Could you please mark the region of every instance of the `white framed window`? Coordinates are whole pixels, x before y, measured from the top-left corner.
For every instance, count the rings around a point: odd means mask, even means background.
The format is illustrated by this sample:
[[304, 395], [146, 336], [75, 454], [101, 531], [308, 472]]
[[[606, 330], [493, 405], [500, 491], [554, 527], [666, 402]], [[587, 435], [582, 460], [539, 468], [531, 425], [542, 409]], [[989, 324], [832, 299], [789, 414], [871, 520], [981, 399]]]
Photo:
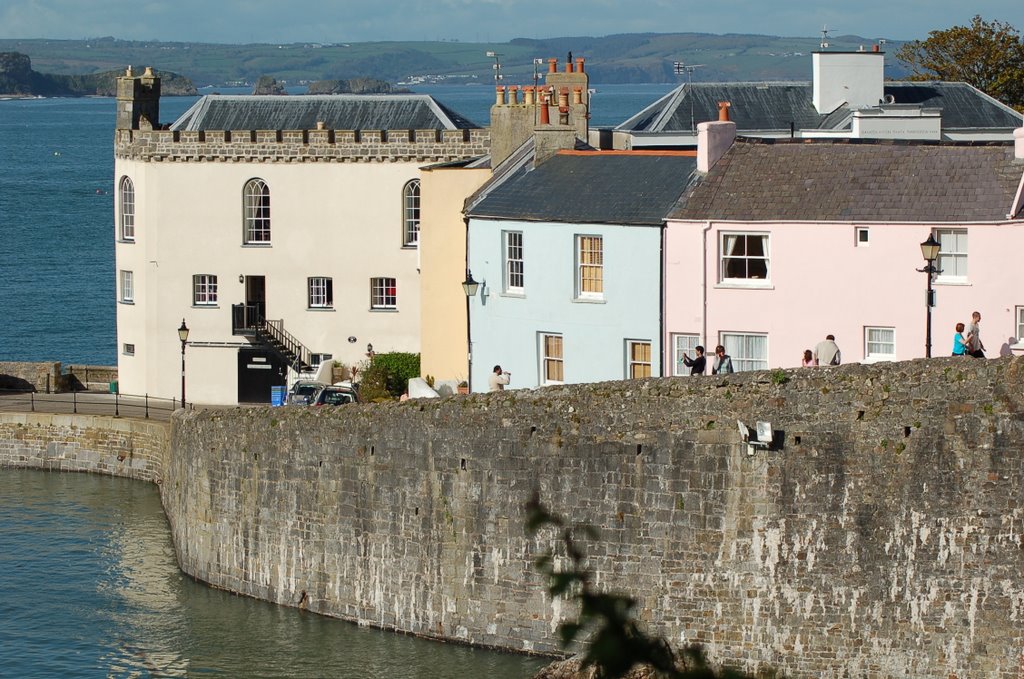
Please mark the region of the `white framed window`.
[[1020, 345], [1024, 344], [1024, 306], [1018, 306], [1015, 308], [1016, 326], [1016, 332], [1015, 336], [1016, 340], [1016, 345], [1020, 346]]
[[602, 299], [604, 295], [603, 284], [603, 237], [594, 235], [576, 235], [576, 273], [577, 297], [587, 299]]
[[523, 294], [524, 288], [523, 232], [519, 231], [502, 231], [504, 258], [504, 288], [505, 292], [516, 294]]
[[721, 234], [720, 251], [720, 281], [725, 282], [752, 282], [763, 283], [769, 280], [770, 270], [769, 247], [769, 235], [764, 233], [723, 233]]
[[403, 247], [418, 247], [418, 238], [420, 227], [420, 180], [415, 179], [406, 183], [403, 189]]
[[314, 367], [318, 367], [325, 362], [333, 359], [333, 354], [329, 353], [310, 353], [310, 364]]
[[855, 230], [855, 245], [858, 247], [868, 247], [870, 243], [870, 232], [868, 227], [857, 227]]
[[397, 296], [396, 279], [387, 277], [371, 278], [371, 309], [385, 309], [392, 310], [397, 308]]
[[881, 361], [891, 361], [896, 359], [895, 344], [895, 329], [891, 327], [864, 327], [864, 354], [866, 362]]
[[720, 342], [725, 348], [726, 353], [731, 357], [733, 366], [736, 372], [755, 370], [764, 370], [768, 368], [768, 335], [760, 333], [741, 333], [723, 332], [720, 336]]
[[540, 381], [542, 385], [560, 384], [564, 382], [564, 367], [563, 336], [559, 334], [539, 333]]
[[684, 364], [683, 359], [684, 353], [693, 358], [696, 354], [695, 348], [701, 343], [699, 334], [672, 334], [673, 360], [673, 375], [678, 376], [686, 376], [690, 375], [690, 368]]
[[333, 308], [333, 285], [332, 278], [328, 277], [310, 277], [308, 280], [308, 308], [315, 309]]
[[129, 177], [125, 176], [120, 179], [118, 194], [120, 210], [120, 236], [121, 240], [131, 242], [135, 241], [135, 206], [134, 185], [132, 181]]
[[122, 353], [127, 356], [135, 356], [135, 344], [131, 343], [124, 343], [122, 346]]
[[121, 270], [119, 278], [120, 280], [120, 301], [123, 303], [134, 303], [134, 280], [132, 271], [125, 270]]
[[253, 178], [246, 183], [243, 190], [244, 232], [244, 244], [267, 244], [271, 243], [270, 196], [269, 186], [263, 179]]
[[626, 375], [627, 379], [637, 379], [651, 377], [652, 373], [652, 343], [648, 340], [626, 340], [627, 361], [626, 366]]
[[218, 284], [216, 275], [204, 274], [197, 274], [193, 276], [193, 306], [212, 306], [217, 304], [218, 296]]
[[935, 229], [934, 235], [941, 245], [936, 265], [940, 271], [936, 278], [936, 282], [966, 282], [968, 274], [968, 234], [966, 229]]

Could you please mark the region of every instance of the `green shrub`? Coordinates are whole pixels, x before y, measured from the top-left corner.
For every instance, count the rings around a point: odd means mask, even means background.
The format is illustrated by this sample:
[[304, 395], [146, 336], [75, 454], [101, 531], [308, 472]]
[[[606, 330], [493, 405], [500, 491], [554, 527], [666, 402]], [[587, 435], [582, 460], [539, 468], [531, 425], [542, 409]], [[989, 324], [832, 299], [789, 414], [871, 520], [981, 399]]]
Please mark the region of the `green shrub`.
[[408, 382], [411, 378], [418, 377], [420, 373], [420, 355], [406, 352], [391, 352], [374, 354], [369, 363], [362, 371], [363, 376], [360, 385], [360, 396], [363, 401], [372, 401], [390, 398], [396, 399], [406, 392], [408, 387]]

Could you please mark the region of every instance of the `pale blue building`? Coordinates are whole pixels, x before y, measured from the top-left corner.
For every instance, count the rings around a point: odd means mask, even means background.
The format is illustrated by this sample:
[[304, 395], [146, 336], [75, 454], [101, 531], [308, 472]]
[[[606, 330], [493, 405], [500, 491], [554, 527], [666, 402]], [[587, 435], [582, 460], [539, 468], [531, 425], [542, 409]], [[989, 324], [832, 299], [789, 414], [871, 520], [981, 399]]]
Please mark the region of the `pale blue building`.
[[535, 166], [531, 157], [523, 159], [516, 168], [503, 168], [468, 203], [468, 268], [481, 287], [469, 300], [472, 391], [486, 391], [495, 364], [512, 374], [509, 388], [529, 388], [554, 384], [630, 379], [662, 374], [662, 234], [664, 218], [683, 196], [695, 172], [696, 160], [691, 151], [627, 152], [564, 151]]

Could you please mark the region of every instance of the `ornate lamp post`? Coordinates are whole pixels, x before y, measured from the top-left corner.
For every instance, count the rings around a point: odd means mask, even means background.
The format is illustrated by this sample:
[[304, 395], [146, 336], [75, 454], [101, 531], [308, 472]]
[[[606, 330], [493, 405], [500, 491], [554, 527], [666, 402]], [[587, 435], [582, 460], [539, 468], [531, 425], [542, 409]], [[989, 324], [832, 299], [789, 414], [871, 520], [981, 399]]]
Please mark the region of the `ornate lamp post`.
[[926, 262], [926, 266], [916, 271], [926, 273], [927, 277], [926, 310], [926, 334], [925, 357], [931, 357], [932, 309], [935, 305], [935, 297], [932, 285], [934, 275], [941, 272], [934, 264], [938, 256], [941, 246], [939, 242], [935, 240], [934, 234], [930, 234], [927, 240], [920, 244], [922, 256]]
[[186, 371], [185, 366], [185, 350], [189, 333], [189, 329], [186, 324], [184, 317], [182, 323], [177, 332], [181, 343], [181, 398], [182, 408], [185, 408], [186, 399], [185, 382]]

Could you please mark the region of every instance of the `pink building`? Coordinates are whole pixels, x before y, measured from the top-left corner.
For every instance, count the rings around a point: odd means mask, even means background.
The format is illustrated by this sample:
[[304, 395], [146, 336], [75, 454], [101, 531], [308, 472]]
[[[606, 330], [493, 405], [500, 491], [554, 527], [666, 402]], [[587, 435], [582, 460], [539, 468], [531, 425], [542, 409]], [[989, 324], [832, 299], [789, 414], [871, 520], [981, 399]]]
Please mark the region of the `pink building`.
[[724, 344], [738, 370], [799, 366], [804, 349], [811, 349], [828, 334], [835, 334], [845, 363], [911, 359], [926, 356], [927, 279], [920, 244], [933, 234], [941, 244], [932, 313], [932, 356], [950, 356], [956, 322], [969, 322], [973, 310], [982, 313], [981, 334], [989, 358], [1024, 350], [1024, 287], [1014, 273], [1021, 265], [1016, 256], [1024, 251], [1024, 129], [1015, 130], [1015, 143], [951, 143], [853, 140], [833, 141], [734, 139], [735, 125], [730, 122], [702, 123], [698, 170], [707, 173], [683, 206], [670, 215], [665, 232], [664, 258], [665, 375], [688, 374], [680, 357], [694, 346]]

